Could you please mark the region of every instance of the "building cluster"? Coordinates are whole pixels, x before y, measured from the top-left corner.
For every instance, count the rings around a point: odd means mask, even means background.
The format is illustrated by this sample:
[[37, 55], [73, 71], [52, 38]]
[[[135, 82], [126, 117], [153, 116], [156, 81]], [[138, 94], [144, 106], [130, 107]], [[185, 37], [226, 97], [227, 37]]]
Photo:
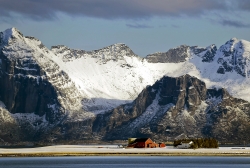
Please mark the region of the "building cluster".
[[[175, 140], [173, 144], [174, 147], [178, 149], [182, 149], [197, 148], [218, 148], [218, 142], [216, 139], [212, 138], [199, 138], [195, 139], [183, 139]], [[149, 138], [129, 138], [127, 147], [130, 148], [163, 148], [167, 146], [163, 143], [156, 143], [152, 140]]]
[[128, 141], [128, 147], [133, 148], [160, 148], [158, 147], [162, 148], [166, 146], [164, 143], [156, 143], [149, 138], [129, 138]]

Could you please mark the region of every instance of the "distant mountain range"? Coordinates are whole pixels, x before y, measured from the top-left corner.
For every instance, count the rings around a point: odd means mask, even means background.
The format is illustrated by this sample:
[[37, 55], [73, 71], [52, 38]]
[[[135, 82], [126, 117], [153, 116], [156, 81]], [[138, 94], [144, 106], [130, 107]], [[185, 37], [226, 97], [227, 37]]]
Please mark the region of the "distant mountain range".
[[215, 45], [204, 47], [182, 45], [164, 52], [159, 52], [148, 55], [144, 58], [137, 56], [126, 44], [115, 44], [98, 50], [88, 51], [71, 49], [64, 45], [52, 46], [50, 50], [44, 46], [42, 42], [33, 37], [25, 36], [15, 28], [11, 28], [0, 33], [0, 143], [7, 144], [30, 141], [32, 142], [39, 141], [49, 142], [53, 141], [100, 140], [126, 139], [130, 137], [150, 137], [163, 140], [167, 138], [173, 139], [183, 137], [214, 137], [222, 141], [229, 141], [240, 142], [250, 138], [250, 111], [249, 106], [250, 96], [250, 42], [233, 38], [217, 49]]

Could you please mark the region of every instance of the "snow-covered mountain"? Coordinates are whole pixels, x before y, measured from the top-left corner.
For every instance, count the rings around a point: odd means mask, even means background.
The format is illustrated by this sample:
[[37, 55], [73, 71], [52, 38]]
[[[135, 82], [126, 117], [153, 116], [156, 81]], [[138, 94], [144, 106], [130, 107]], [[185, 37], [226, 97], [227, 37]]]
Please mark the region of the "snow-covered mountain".
[[[98, 50], [88, 52], [79, 50], [73, 50], [63, 46], [52, 47], [52, 51], [64, 62], [56, 62], [61, 65], [64, 64], [66, 68], [65, 70], [80, 89], [83, 95], [88, 98], [86, 105], [86, 107], [99, 107], [103, 108], [103, 105], [111, 108], [115, 106], [135, 99], [136, 97], [145, 86], [151, 85], [157, 80], [164, 75], [172, 76], [176, 77], [188, 74], [198, 77], [200, 79], [205, 81], [208, 87], [225, 87], [234, 96], [250, 101], [248, 94], [250, 93], [248, 87], [250, 83], [240, 69], [246, 70], [248, 65], [244, 65], [242, 61], [240, 62], [241, 57], [244, 57], [245, 63], [248, 59], [249, 53], [249, 43], [243, 40], [234, 40], [243, 45], [244, 50], [241, 51], [233, 46], [231, 50], [239, 51], [236, 56], [239, 61], [235, 66], [231, 65], [231, 71], [227, 70], [222, 75], [222, 59], [227, 59], [228, 57], [223, 50], [229, 50], [226, 47], [231, 40], [217, 50], [216, 46], [212, 45], [205, 48], [195, 46], [191, 47], [187, 46], [182, 46], [172, 49], [165, 53], [157, 53], [148, 55], [147, 57], [143, 59], [134, 54], [125, 44], [117, 44]], [[225, 68], [227, 66], [224, 62]]]
[[[156, 80], [165, 75], [169, 68], [162, 64], [155, 65], [149, 63], [144, 59], [136, 55], [124, 44], [115, 44], [101, 49], [88, 52], [72, 50], [64, 46], [56, 46], [52, 47], [52, 52], [54, 52], [55, 56], [53, 60], [62, 67], [64, 71], [68, 74], [84, 98], [83, 102], [85, 110], [90, 111], [106, 110], [131, 101], [135, 99], [142, 89], [149, 85], [153, 84]], [[175, 66], [169, 65], [173, 68]]]
[[[39, 115], [44, 115], [45, 109], [38, 104], [46, 102], [45, 106], [53, 112], [53, 113], [61, 111], [60, 109], [61, 105], [64, 109], [62, 113], [71, 113], [77, 111], [82, 108], [81, 101], [81, 96], [76, 88], [75, 84], [63, 70], [64, 69], [53, 60], [57, 57], [38, 40], [33, 37], [24, 37], [17, 29], [13, 28], [12, 29], [8, 29], [0, 34], [1, 58], [1, 77], [5, 79], [2, 82], [2, 95], [5, 99], [4, 102], [8, 110], [15, 111], [12, 113], [29, 113], [33, 112]], [[46, 94], [56, 96], [46, 98], [40, 95]], [[22, 102], [16, 102], [17, 97], [18, 98], [22, 99]], [[39, 97], [34, 97], [35, 93], [39, 95]], [[10, 89], [12, 92], [8, 93]], [[9, 87], [9, 90], [5, 89]], [[32, 83], [32, 85], [28, 84]], [[9, 86], [5, 85], [9, 84]], [[47, 87], [51, 86], [51, 88]]]
[[97, 50], [90, 51], [71, 49], [63, 45], [54, 46], [49, 49], [44, 46], [41, 41], [33, 37], [25, 36], [15, 28], [12, 28], [0, 33], [0, 99], [2, 106], [2, 119], [15, 122], [16, 124], [24, 122], [30, 126], [30, 130], [38, 130], [44, 128], [50, 128], [57, 124], [77, 122], [81, 121], [86, 122], [95, 118], [97, 114], [106, 112], [122, 104], [130, 103], [137, 98], [141, 91], [149, 85], [152, 85], [164, 76], [177, 77], [188, 74], [204, 81], [208, 89], [213, 88], [224, 88], [234, 97], [250, 101], [249, 58], [250, 60], [250, 42], [233, 38], [217, 49], [215, 44], [207, 47], [189, 46], [184, 45], [171, 49], [166, 52], [159, 52], [151, 54], [144, 58], [137, 56], [126, 44], [116, 44]]

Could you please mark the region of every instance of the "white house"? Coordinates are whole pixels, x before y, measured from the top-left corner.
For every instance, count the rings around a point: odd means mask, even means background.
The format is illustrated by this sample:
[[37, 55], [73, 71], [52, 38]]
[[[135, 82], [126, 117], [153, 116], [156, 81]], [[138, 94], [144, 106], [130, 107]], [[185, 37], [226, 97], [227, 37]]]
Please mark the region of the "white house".
[[193, 143], [193, 141], [182, 141], [177, 147], [177, 148], [182, 149], [186, 149], [190, 148], [190, 147]]

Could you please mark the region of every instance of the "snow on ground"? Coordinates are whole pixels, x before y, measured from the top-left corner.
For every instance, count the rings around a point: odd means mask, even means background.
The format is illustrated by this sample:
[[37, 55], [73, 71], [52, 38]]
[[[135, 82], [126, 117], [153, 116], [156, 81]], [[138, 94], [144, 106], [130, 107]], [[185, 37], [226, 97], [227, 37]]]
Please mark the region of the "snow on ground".
[[38, 129], [42, 127], [40, 126], [47, 126], [48, 122], [45, 118], [45, 115], [44, 115], [40, 117], [40, 116], [33, 113], [18, 113], [14, 114], [11, 114], [11, 115], [14, 119], [23, 121], [30, 124], [30, 127], [31, 125], [34, 129]]
[[0, 155], [3, 154], [17, 154], [17, 156], [23, 154], [57, 154], [63, 153], [86, 154], [102, 154], [100, 153], [106, 154], [110, 153], [119, 154], [145, 154], [150, 153], [155, 154], [153, 153], [162, 154], [191, 154], [189, 155], [195, 154], [204, 155], [208, 154], [212, 155], [221, 154], [221, 155], [226, 154], [224, 155], [230, 154], [234, 155], [245, 154], [249, 155], [250, 153], [250, 148], [248, 147], [222, 147], [215, 149], [206, 149], [202, 148], [198, 149], [179, 149], [171, 147], [161, 148], [117, 148], [116, 146], [112, 146], [98, 145], [90, 147], [91, 146], [81, 145], [54, 145], [56, 146], [51, 146], [32, 148], [0, 148]]

